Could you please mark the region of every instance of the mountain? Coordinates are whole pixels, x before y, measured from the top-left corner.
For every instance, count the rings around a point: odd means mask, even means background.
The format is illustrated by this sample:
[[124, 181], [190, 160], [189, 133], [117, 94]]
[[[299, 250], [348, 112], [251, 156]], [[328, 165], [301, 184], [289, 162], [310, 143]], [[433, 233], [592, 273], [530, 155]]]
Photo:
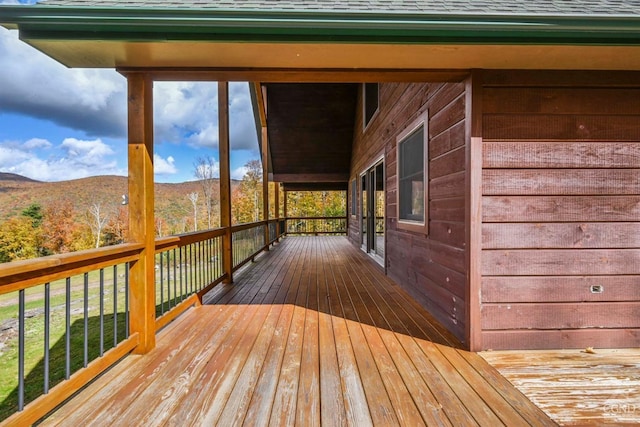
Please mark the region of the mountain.
[[[119, 176], [98, 176], [66, 181], [52, 182], [46, 182], [36, 181], [23, 176], [9, 173], [0, 173], [0, 221], [20, 214], [24, 209], [32, 204], [37, 203], [45, 207], [53, 201], [64, 199], [70, 200], [78, 212], [85, 212], [93, 203], [100, 203], [103, 208], [116, 207], [122, 204], [122, 196], [127, 194], [127, 177]], [[199, 205], [204, 206], [202, 188], [199, 180], [173, 184], [165, 183], [156, 183], [155, 188], [156, 196], [155, 201], [157, 214], [170, 211], [174, 212], [179, 211], [187, 215], [193, 212], [191, 203], [187, 197], [189, 193], [198, 192], [201, 199]], [[218, 190], [217, 185], [214, 189], [214, 199], [218, 199]], [[237, 185], [237, 181], [232, 181], [232, 187]]]

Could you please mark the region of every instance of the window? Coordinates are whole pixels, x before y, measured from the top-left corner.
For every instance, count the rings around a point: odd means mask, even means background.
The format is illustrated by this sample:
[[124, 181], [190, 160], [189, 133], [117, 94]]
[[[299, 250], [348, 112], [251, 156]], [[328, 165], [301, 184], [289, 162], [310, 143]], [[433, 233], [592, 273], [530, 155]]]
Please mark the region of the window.
[[425, 112], [404, 131], [397, 137], [397, 159], [398, 201], [397, 205], [398, 221], [398, 227], [413, 231], [427, 232], [428, 220], [428, 176], [426, 156], [428, 135], [427, 122], [427, 115]]
[[363, 129], [367, 129], [366, 128], [378, 110], [379, 104], [379, 83], [365, 83], [363, 86]]
[[357, 182], [354, 178], [351, 182], [351, 211], [350, 211], [353, 216], [357, 215]]

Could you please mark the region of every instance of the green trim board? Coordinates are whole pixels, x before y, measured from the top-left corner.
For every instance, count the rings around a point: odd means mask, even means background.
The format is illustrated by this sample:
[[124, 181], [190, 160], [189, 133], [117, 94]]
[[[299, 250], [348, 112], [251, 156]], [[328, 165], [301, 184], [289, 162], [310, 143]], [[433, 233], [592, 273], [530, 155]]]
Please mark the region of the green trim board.
[[36, 5], [32, 6], [0, 6], [0, 23], [8, 27], [19, 28], [23, 39], [32, 40], [170, 41], [301, 42], [350, 43], [457, 44], [505, 44], [640, 45], [640, 15], [522, 15], [500, 14], [391, 13], [354, 11], [308, 11], [256, 10], [108, 7], [78, 7]]

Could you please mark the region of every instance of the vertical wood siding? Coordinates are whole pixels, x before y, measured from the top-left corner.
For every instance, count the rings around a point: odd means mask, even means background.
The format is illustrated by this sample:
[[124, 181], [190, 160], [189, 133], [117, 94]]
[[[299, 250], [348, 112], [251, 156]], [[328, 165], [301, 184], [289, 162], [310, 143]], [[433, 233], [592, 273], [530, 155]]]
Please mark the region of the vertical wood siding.
[[[482, 309], [483, 347], [496, 349], [521, 348], [636, 347], [640, 345], [640, 87], [616, 87], [615, 76], [605, 83], [576, 86], [568, 80], [562, 84], [527, 84], [527, 80], [488, 84], [483, 89], [483, 146]], [[591, 286], [600, 286], [603, 292], [593, 294]]]
[[[386, 189], [386, 273], [403, 287], [461, 340], [465, 340], [465, 288], [466, 284], [465, 235], [465, 83], [428, 84], [424, 83], [386, 83], [380, 85], [380, 105], [378, 113], [363, 133], [361, 102], [358, 106], [351, 169], [351, 179], [358, 178], [358, 214], [361, 208], [360, 174], [384, 153], [385, 159]], [[396, 136], [427, 109], [429, 120], [429, 236], [397, 229]], [[349, 236], [355, 244], [360, 245], [360, 216], [349, 222]]]

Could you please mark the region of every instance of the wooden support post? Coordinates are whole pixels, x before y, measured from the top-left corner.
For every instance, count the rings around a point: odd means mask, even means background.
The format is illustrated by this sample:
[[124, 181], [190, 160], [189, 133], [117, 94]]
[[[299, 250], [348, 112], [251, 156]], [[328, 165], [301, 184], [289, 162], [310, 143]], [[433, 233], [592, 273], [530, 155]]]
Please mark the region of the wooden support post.
[[480, 297], [482, 276], [481, 271], [482, 239], [482, 101], [482, 75], [476, 69], [466, 81], [466, 185], [465, 198], [466, 248], [467, 276], [468, 280], [465, 293], [467, 314], [466, 323], [466, 340], [470, 351], [482, 351], [481, 301]]
[[285, 222], [285, 228], [284, 232], [286, 233], [288, 228], [288, 216], [287, 207], [288, 193], [286, 189], [285, 189], [283, 193], [283, 215]]
[[149, 76], [141, 74], [133, 74], [127, 77], [128, 83], [128, 181], [129, 225], [130, 241], [138, 243], [144, 243], [145, 247], [142, 251], [139, 260], [131, 264], [129, 276], [130, 284], [130, 333], [139, 333], [139, 345], [134, 349], [134, 353], [141, 354], [147, 353], [155, 347], [155, 247], [154, 202], [153, 141], [153, 81]]
[[219, 135], [220, 178], [220, 203], [221, 225], [225, 230], [225, 234], [223, 238], [223, 267], [226, 274], [225, 283], [233, 283], [233, 254], [231, 224], [231, 190], [230, 167], [229, 119], [228, 98], [228, 82], [218, 82], [218, 113]]
[[262, 155], [263, 187], [263, 220], [267, 222], [264, 227], [265, 250], [269, 250], [270, 237], [268, 219], [269, 221], [269, 192], [268, 169], [268, 136], [267, 127], [263, 126], [262, 129]]
[[276, 238], [280, 238], [279, 237], [281, 233], [280, 226], [280, 190], [280, 184], [278, 183], [274, 183], [274, 204], [275, 206], [274, 211], [276, 222]]

